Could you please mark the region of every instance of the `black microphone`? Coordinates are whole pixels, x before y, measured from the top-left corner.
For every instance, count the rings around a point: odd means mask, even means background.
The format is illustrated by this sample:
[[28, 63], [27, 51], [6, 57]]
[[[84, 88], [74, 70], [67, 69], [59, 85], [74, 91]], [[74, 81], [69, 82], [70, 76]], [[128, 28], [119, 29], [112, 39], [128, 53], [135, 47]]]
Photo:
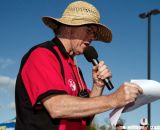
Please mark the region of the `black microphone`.
[[[92, 62], [92, 63], [94, 66], [98, 64], [99, 63], [98, 59], [98, 55], [94, 47], [90, 46], [86, 47], [84, 51], [84, 55], [88, 62]], [[107, 78], [103, 80], [105, 84], [108, 89], [108, 90], [112, 90], [114, 88], [109, 78]]]

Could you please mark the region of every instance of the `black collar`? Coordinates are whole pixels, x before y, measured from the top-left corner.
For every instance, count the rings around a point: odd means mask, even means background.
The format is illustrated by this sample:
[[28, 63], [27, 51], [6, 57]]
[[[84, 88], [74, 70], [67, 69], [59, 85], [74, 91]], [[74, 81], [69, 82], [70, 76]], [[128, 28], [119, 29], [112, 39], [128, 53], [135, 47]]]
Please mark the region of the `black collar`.
[[52, 38], [52, 42], [55, 43], [58, 48], [63, 56], [67, 59], [70, 57], [69, 53], [68, 53], [60, 40], [56, 37], [53, 39]]

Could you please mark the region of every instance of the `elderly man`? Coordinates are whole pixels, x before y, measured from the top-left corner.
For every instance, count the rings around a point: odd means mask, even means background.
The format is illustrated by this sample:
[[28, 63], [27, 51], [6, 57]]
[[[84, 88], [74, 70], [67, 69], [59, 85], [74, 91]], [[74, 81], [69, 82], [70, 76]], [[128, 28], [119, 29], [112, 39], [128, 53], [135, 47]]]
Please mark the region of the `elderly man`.
[[106, 96], [101, 96], [104, 85], [103, 79], [111, 77], [111, 72], [102, 61], [97, 65], [93, 67], [92, 75], [93, 77], [93, 84], [91, 92], [86, 85], [81, 72], [75, 61], [75, 56], [83, 53], [86, 47], [90, 46], [90, 45], [93, 40], [97, 40], [105, 42], [111, 42], [112, 38], [111, 31], [105, 26], [99, 23], [100, 17], [98, 10], [92, 5], [83, 1], [75, 1], [68, 6], [64, 12], [62, 17], [58, 19], [50, 17], [43, 17], [43, 21], [48, 27], [52, 28], [56, 36], [53, 40], [40, 44], [34, 47], [23, 57], [16, 84], [16, 111], [17, 115], [16, 120], [16, 130], [85, 130], [88, 122], [90, 122], [94, 115], [114, 108], [123, 106], [129, 103], [134, 102], [136, 98], [142, 91], [140, 87], [135, 84], [127, 83], [122, 84], [116, 92]]

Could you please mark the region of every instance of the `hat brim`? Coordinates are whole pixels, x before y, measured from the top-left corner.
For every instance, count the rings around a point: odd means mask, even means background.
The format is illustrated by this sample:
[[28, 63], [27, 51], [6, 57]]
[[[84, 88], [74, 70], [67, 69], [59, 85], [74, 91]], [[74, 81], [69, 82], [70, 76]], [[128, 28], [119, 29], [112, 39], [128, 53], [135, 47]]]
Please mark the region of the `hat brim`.
[[59, 18], [59, 19], [48, 16], [44, 16], [43, 18], [42, 16], [42, 19], [44, 23], [44, 24], [53, 29], [55, 29], [61, 24], [72, 26], [73, 26], [90, 25], [88, 24], [96, 25], [98, 28], [96, 34], [97, 38], [94, 40], [100, 41], [107, 42], [105, 43], [110, 43], [112, 40], [112, 33], [110, 29], [104, 25], [99, 23], [89, 22], [90, 21], [85, 21], [81, 19], [74, 20], [74, 21], [62, 18]]

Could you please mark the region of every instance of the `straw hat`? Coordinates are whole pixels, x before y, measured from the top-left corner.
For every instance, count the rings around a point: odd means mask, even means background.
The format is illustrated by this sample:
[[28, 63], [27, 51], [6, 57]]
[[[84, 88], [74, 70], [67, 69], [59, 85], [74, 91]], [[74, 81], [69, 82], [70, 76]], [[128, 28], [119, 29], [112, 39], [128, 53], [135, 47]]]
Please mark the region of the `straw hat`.
[[63, 24], [71, 26], [76, 26], [92, 24], [97, 26], [98, 28], [97, 33], [96, 31], [97, 37], [97, 39], [95, 40], [106, 42], [111, 42], [112, 38], [112, 33], [110, 29], [104, 25], [100, 24], [100, 15], [97, 9], [92, 5], [86, 2], [82, 1], [75, 1], [68, 5], [68, 6], [65, 10], [61, 18], [55, 18], [48, 16], [44, 16], [42, 19], [45, 24], [49, 27], [53, 29], [55, 29], [57, 28], [59, 24]]

